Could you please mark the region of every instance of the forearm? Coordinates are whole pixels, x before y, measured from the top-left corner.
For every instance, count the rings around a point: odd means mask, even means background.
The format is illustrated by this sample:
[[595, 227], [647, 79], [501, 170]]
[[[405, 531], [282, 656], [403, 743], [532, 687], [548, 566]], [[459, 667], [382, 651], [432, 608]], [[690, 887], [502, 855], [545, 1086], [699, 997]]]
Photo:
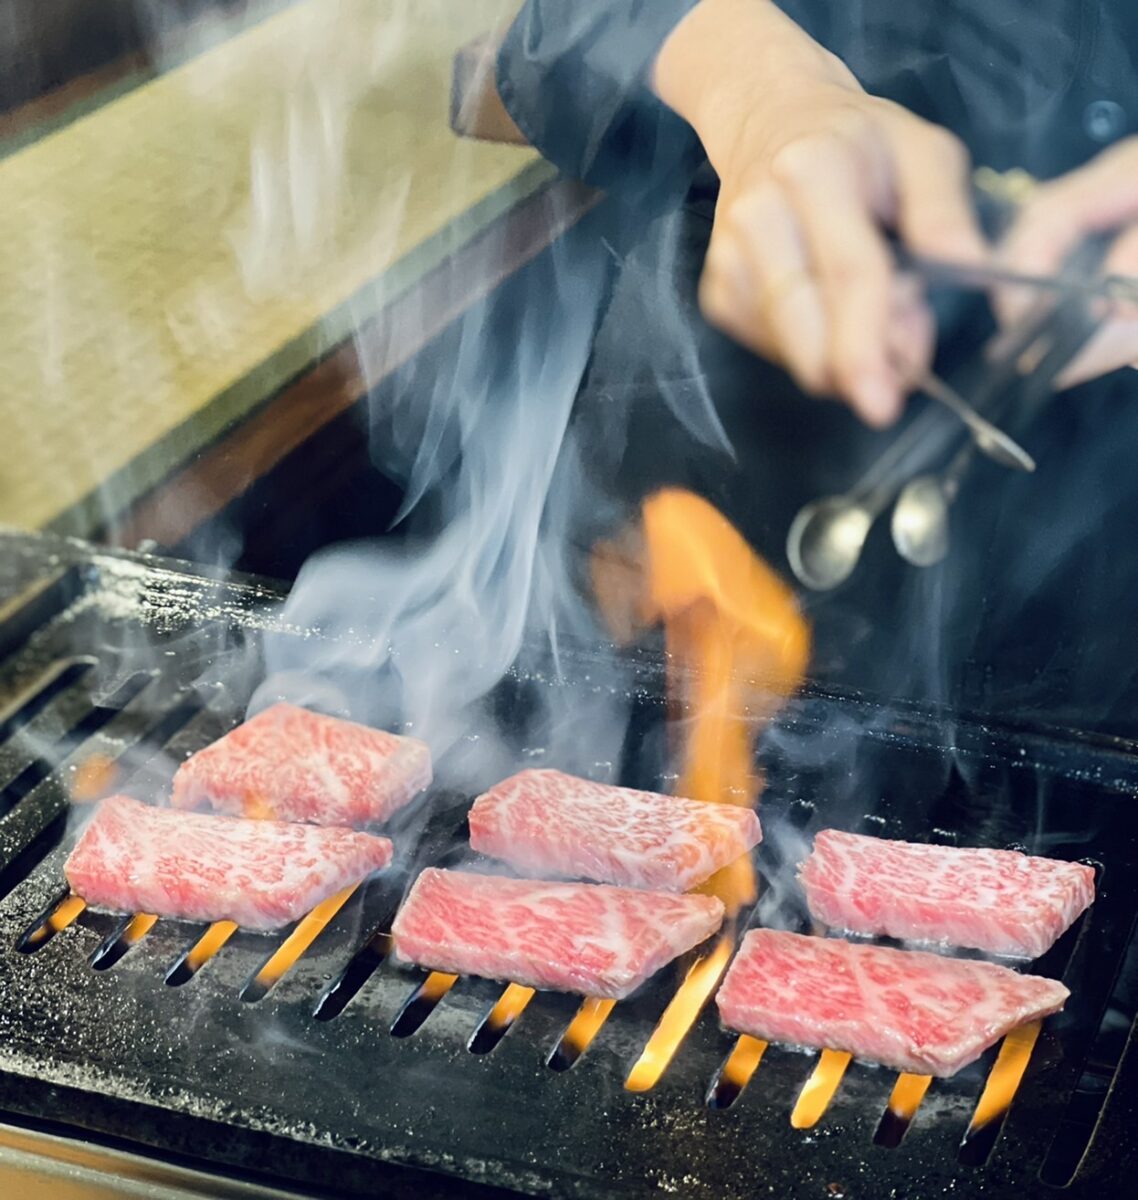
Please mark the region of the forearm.
[[741, 111], [759, 116], [781, 105], [805, 87], [830, 86], [860, 91], [856, 80], [840, 60], [816, 42], [770, 0], [703, 0], [674, 27], [655, 60], [650, 82], [656, 95], [695, 129], [716, 169], [733, 149]]

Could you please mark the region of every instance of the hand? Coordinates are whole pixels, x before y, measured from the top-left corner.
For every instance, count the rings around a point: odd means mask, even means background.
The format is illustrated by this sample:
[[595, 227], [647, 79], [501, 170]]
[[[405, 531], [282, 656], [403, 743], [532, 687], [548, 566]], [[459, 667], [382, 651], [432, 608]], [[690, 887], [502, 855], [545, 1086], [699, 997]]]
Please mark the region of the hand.
[[[1120, 230], [1105, 266], [1105, 273], [1138, 277], [1138, 138], [1131, 138], [1102, 153], [1088, 165], [1040, 188], [1027, 204], [999, 250], [1000, 265], [1034, 274], [1052, 274], [1060, 269], [1063, 258], [1086, 235]], [[1060, 379], [1063, 386], [1071, 386], [1127, 365], [1138, 365], [1138, 304], [1117, 304], [1103, 328]], [[1007, 289], [997, 296], [997, 307], [1003, 320], [1015, 321], [1035, 298], [1021, 289]]]
[[900, 414], [908, 378], [931, 361], [935, 327], [918, 284], [897, 274], [883, 230], [892, 228], [913, 252], [961, 262], [983, 262], [989, 254], [970, 203], [968, 156], [957, 138], [891, 102], [866, 94], [848, 69], [766, 0], [703, 0], [674, 30], [657, 58], [653, 80], [658, 95], [695, 127], [721, 180], [721, 190], [700, 290], [701, 304], [708, 319], [745, 344], [784, 365], [808, 393], [838, 393], [869, 423], [886, 426]]

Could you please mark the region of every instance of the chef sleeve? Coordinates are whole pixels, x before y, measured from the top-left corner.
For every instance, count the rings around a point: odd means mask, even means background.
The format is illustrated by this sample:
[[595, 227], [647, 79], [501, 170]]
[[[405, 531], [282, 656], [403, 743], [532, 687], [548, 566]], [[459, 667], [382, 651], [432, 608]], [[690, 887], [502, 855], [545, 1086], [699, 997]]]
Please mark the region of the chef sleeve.
[[642, 207], [660, 209], [679, 205], [706, 156], [693, 129], [655, 96], [646, 82], [652, 63], [668, 35], [697, 0], [529, 0], [510, 28], [498, 55], [497, 73], [498, 90], [510, 115], [532, 145], [565, 174], [614, 193]]

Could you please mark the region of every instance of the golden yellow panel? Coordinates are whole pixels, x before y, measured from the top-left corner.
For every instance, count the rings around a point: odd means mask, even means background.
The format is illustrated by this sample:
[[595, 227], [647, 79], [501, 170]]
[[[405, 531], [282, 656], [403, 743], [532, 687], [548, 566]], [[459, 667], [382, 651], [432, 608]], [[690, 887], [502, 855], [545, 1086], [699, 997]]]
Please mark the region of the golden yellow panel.
[[90, 528], [102, 503], [117, 507], [181, 462], [326, 347], [548, 175], [531, 150], [459, 141], [447, 125], [451, 56], [460, 45], [510, 16], [513, 0], [307, 0], [254, 25], [0, 161], [0, 420], [5, 438], [0, 470], [0, 522], [34, 528], [67, 518], [73, 529]]

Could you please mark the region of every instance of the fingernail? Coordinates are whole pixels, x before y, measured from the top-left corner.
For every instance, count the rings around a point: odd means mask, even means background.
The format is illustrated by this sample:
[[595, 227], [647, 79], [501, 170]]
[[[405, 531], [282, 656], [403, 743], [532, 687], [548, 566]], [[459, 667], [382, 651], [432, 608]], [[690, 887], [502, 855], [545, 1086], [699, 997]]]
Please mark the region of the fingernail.
[[861, 376], [853, 390], [851, 398], [857, 411], [870, 424], [880, 426], [891, 424], [899, 415], [900, 401], [897, 389], [880, 376], [876, 375]]

